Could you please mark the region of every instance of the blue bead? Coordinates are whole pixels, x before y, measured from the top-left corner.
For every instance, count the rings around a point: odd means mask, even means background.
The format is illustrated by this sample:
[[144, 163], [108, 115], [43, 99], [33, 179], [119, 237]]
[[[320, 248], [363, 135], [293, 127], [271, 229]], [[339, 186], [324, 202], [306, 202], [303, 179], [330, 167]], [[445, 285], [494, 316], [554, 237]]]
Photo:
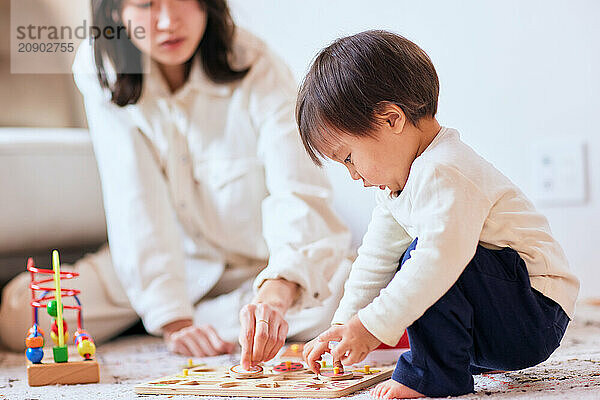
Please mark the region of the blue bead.
[[44, 353], [42, 348], [27, 348], [26, 352], [26, 356], [29, 361], [35, 364], [40, 363], [43, 358], [44, 354]]

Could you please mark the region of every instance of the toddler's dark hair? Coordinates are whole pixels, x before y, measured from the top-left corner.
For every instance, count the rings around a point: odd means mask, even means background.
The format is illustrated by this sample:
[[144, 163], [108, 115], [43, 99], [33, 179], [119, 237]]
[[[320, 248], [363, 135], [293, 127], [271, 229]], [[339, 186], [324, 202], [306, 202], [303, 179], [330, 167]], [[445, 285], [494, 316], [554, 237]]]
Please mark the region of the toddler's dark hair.
[[436, 116], [439, 90], [439, 81], [434, 67], [428, 55], [414, 43], [404, 37], [387, 31], [371, 30], [338, 39], [319, 53], [316, 57], [300, 88], [296, 105], [296, 119], [305, 149], [315, 163], [321, 167], [321, 157], [325, 157], [323, 150], [333, 144], [340, 133], [356, 136], [372, 136], [374, 129], [383, 122], [376, 118], [376, 113], [386, 105], [395, 104], [403, 110], [408, 121], [416, 126], [422, 118]]

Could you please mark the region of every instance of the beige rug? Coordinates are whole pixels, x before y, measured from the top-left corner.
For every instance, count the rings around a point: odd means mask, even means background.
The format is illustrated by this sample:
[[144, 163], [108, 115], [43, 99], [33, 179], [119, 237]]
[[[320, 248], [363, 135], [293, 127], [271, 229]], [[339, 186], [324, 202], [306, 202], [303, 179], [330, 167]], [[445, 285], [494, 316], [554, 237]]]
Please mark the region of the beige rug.
[[[185, 364], [187, 358], [168, 354], [161, 339], [146, 336], [128, 336], [98, 347], [98, 360], [101, 366], [101, 382], [97, 384], [66, 386], [31, 387], [27, 386], [24, 355], [0, 351], [0, 400], [34, 400], [124, 399], [154, 398], [158, 400], [170, 398], [177, 399], [199, 399], [195, 396], [168, 396], [136, 395], [132, 389], [135, 384], [175, 373]], [[560, 348], [545, 362], [535, 367], [516, 372], [476, 376], [476, 394], [459, 397], [460, 399], [600, 399], [600, 307], [580, 305]], [[208, 363], [230, 365], [237, 363], [239, 359], [234, 356], [223, 356], [203, 360]], [[355, 399], [370, 399], [366, 390], [348, 397]]]

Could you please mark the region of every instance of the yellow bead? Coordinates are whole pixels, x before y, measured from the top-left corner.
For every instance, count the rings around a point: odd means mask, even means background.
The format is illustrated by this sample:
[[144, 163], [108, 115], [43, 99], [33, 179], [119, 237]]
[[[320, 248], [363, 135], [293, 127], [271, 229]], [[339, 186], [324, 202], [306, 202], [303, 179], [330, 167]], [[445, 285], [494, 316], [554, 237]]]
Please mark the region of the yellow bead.
[[298, 352], [299, 348], [299, 345], [297, 344], [292, 344], [291, 347], [292, 352]]
[[188, 367], [191, 367], [189, 368], [193, 367], [193, 359], [191, 358], [189, 359], [188, 360]]
[[77, 346], [77, 350], [80, 355], [85, 358], [89, 358], [93, 356], [95, 353], [96, 348], [94, 343], [88, 340], [82, 340]]
[[[58, 342], [59, 340], [58, 335], [56, 335], [52, 330], [50, 333], [52, 339], [56, 346], [57, 344], [57, 347], [59, 343]], [[66, 332], [64, 334], [64, 343], [67, 343], [69, 339], [69, 334], [70, 333]]]

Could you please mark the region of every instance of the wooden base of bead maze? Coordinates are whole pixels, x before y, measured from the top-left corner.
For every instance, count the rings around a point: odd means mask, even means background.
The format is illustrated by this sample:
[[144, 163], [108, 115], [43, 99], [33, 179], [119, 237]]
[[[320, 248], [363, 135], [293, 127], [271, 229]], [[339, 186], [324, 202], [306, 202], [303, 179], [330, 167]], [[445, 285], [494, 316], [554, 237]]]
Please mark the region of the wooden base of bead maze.
[[28, 384], [31, 386], [41, 386], [57, 384], [74, 384], [95, 383], [99, 382], [99, 366], [96, 360], [88, 360], [84, 361], [73, 361], [62, 363], [56, 363], [52, 362], [39, 364], [28, 363], [27, 370]]

